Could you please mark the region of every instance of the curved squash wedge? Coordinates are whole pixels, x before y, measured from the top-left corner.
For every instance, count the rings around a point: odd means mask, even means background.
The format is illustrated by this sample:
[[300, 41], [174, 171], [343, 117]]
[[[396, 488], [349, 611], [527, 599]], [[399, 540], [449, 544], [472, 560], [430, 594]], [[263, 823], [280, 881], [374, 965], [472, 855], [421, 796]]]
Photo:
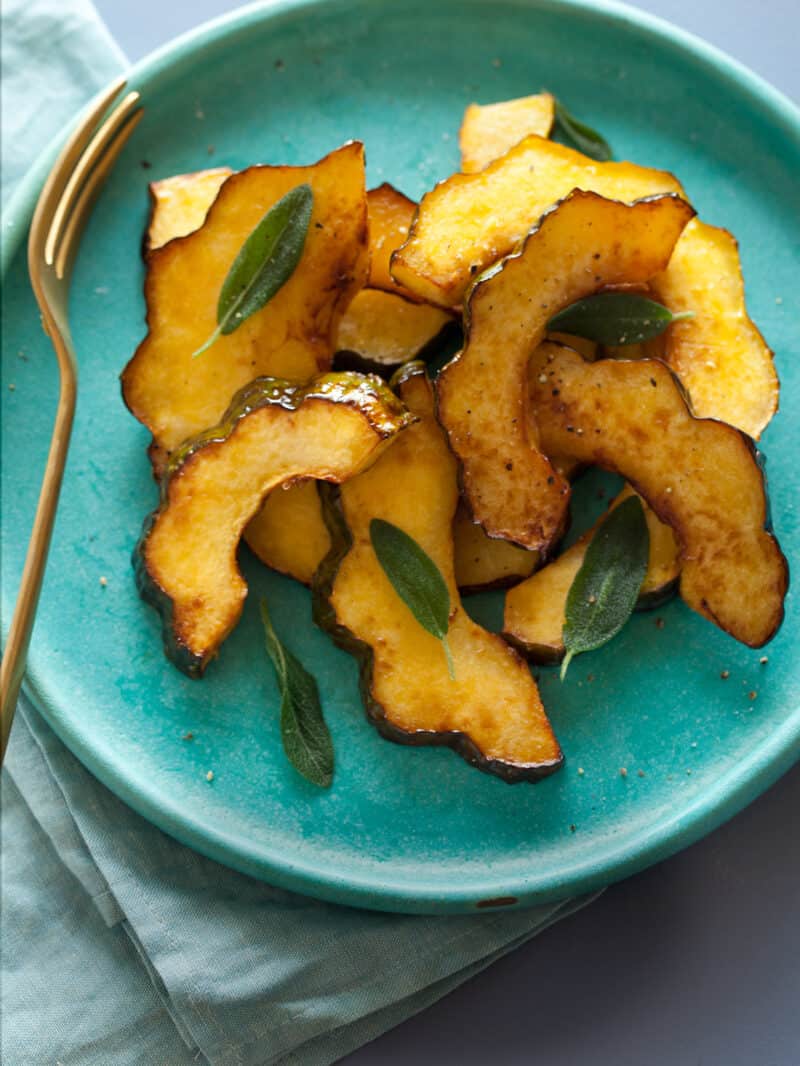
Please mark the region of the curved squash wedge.
[[269, 495], [258, 512], [246, 526], [243, 537], [249, 548], [265, 565], [306, 585], [310, 585], [315, 571], [330, 549], [330, 539], [315, 481], [310, 480], [291, 483]]
[[466, 108], [459, 133], [459, 145], [461, 153], [461, 172], [468, 174], [480, 171], [508, 151], [525, 137], [534, 134], [545, 138], [549, 137], [553, 125], [555, 112], [555, 102], [551, 93], [543, 93], [481, 106], [473, 103]]
[[219, 167], [191, 173], [176, 175], [149, 183], [151, 210], [143, 247], [146, 255], [175, 238], [185, 236], [200, 228], [223, 183], [233, 172], [230, 167]]
[[416, 203], [387, 182], [367, 192], [370, 234], [370, 262], [369, 285], [374, 288], [382, 289], [416, 301], [420, 298], [413, 292], [406, 289], [394, 279], [390, 271], [391, 256], [407, 239], [417, 207]]
[[[508, 592], [505, 602], [503, 636], [533, 661], [544, 664], [559, 663], [564, 657], [563, 633], [567, 597], [575, 577], [582, 565], [587, 548], [604, 516], [569, 548], [543, 568]], [[671, 528], [660, 521], [642, 500], [650, 538], [650, 552], [647, 572], [640, 591], [636, 609], [650, 609], [664, 602], [675, 590], [680, 572], [680, 550]], [[609, 511], [635, 493], [627, 485], [610, 504]]]
[[631, 361], [603, 360], [590, 364], [569, 349], [543, 344], [531, 359], [530, 376], [531, 401], [544, 447], [565, 450], [586, 462], [621, 474], [647, 502], [660, 520], [672, 527], [682, 550], [680, 592], [687, 605], [745, 644], [756, 648], [770, 640], [782, 622], [788, 579], [787, 563], [768, 527], [768, 505], [763, 476], [751, 441], [738, 430], [719, 422], [694, 418], [677, 379], [665, 364], [652, 360]]
[[[122, 374], [123, 397], [131, 411], [153, 434], [152, 456], [160, 469], [176, 445], [220, 420], [233, 393], [256, 376], [268, 374], [302, 382], [331, 364], [333, 339], [341, 314], [367, 278], [368, 261], [363, 146], [352, 141], [311, 167], [252, 167], [225, 180], [201, 228], [150, 253], [145, 291], [149, 332]], [[262, 310], [251, 316], [234, 332], [221, 338], [197, 360], [191, 356], [216, 328], [216, 307], [221, 285], [243, 243], [270, 207], [289, 190], [306, 181], [314, 191], [313, 215], [301, 260], [290, 279]]]
[[163, 482], [161, 506], [148, 518], [133, 557], [140, 595], [158, 609], [162, 617], [165, 650], [176, 665], [192, 677], [199, 676], [239, 619], [247, 589], [235, 559], [241, 533], [271, 490], [301, 477], [335, 481], [352, 476], [374, 461], [392, 437], [414, 420], [381, 380], [352, 374], [328, 374], [300, 387], [274, 378], [258, 378], [236, 396], [221, 423], [183, 446], [176, 454]]
[[530, 576], [539, 564], [540, 557], [538, 552], [526, 550], [502, 540], [489, 538], [480, 525], [473, 522], [466, 507], [462, 503], [457, 509], [453, 527], [455, 575], [460, 592], [464, 594], [493, 589], [510, 587]]
[[377, 289], [364, 289], [356, 296], [339, 324], [336, 343], [335, 365], [340, 369], [378, 373], [382, 376], [390, 376], [401, 365], [423, 355], [437, 341], [444, 330], [454, 322], [453, 316], [440, 308], [409, 301], [399, 295]]
[[[455, 464], [433, 413], [433, 396], [424, 371], [418, 366], [406, 372], [398, 387], [403, 401], [420, 418], [368, 472], [344, 484], [338, 494], [323, 487], [334, 548], [317, 573], [314, 588], [315, 620], [360, 661], [362, 693], [368, 716], [385, 737], [402, 743], [448, 745], [477, 767], [509, 781], [535, 780], [556, 770], [563, 760], [529, 671], [517, 654], [500, 638], [475, 624], [461, 606], [454, 581], [452, 523], [458, 499]], [[376, 516], [392, 522], [410, 534], [436, 562], [447, 582], [452, 602], [448, 637], [455, 665], [455, 680], [450, 680], [441, 643], [424, 630], [395, 592], [374, 555], [369, 536], [370, 521]]]
[[747, 313], [738, 244], [729, 232], [694, 219], [686, 228], [677, 244], [666, 270], [651, 280], [654, 296], [675, 312], [692, 309], [694, 317], [676, 324], [666, 333], [664, 357], [690, 395], [693, 412], [700, 418], [715, 418], [734, 426], [757, 439], [778, 408], [779, 385], [771, 350]]
[[[532, 134], [484, 170], [474, 174], [454, 174], [423, 197], [406, 243], [392, 256], [391, 271], [395, 280], [428, 302], [451, 308], [461, 303], [474, 276], [511, 252], [544, 212], [577, 188], [626, 202], [664, 193], [683, 194], [679, 183], [671, 174], [625, 162], [600, 163], [564, 146]], [[559, 274], [551, 263], [551, 274]]]
[[545, 455], [560, 453], [582, 458], [563, 447], [540, 451], [527, 399], [527, 370], [530, 353], [542, 342], [549, 319], [561, 308], [606, 286], [645, 281], [664, 267], [682, 230], [694, 211], [680, 198], [668, 195], [627, 205], [577, 190], [544, 216], [518, 251], [476, 280], [465, 308], [465, 347], [442, 371], [437, 381], [438, 415], [461, 466], [462, 486], [473, 515], [489, 535], [546, 553], [565, 528], [569, 487]]

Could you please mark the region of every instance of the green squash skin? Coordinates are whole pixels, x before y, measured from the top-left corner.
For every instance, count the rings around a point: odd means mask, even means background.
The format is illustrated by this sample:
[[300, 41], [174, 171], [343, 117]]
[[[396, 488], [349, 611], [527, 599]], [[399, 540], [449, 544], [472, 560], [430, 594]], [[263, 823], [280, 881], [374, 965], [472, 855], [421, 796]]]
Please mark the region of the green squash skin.
[[359, 406], [380, 436], [387, 437], [416, 420], [380, 378], [350, 373], [327, 373], [302, 386], [276, 377], [258, 377], [236, 393], [219, 424], [186, 441], [173, 452], [160, 483], [160, 504], [146, 519], [132, 556], [136, 587], [142, 600], [155, 608], [161, 618], [163, 647], [166, 655], [178, 669], [193, 679], [200, 679], [214, 653], [202, 657], [190, 651], [180, 640], [174, 631], [174, 602], [148, 568], [145, 549], [148, 538], [159, 514], [168, 504], [169, 484], [190, 458], [207, 445], [223, 442], [231, 435], [240, 421], [256, 410], [272, 405], [295, 411], [306, 399], [323, 399], [329, 402]]
[[[564, 758], [533, 766], [513, 764], [485, 757], [468, 736], [457, 731], [437, 732], [426, 730], [408, 732], [395, 726], [387, 718], [385, 710], [372, 693], [374, 658], [372, 648], [339, 623], [331, 603], [332, 590], [339, 567], [352, 546], [353, 539], [343, 514], [339, 486], [320, 482], [317, 487], [321, 498], [323, 515], [331, 537], [332, 547], [314, 575], [312, 586], [312, 606], [314, 622], [330, 636], [336, 644], [355, 658], [359, 667], [359, 686], [367, 717], [385, 739], [408, 746], [443, 746], [451, 748], [469, 764], [481, 771], [498, 777], [508, 784], [534, 783], [557, 771], [563, 764]], [[408, 364], [399, 371], [401, 382], [410, 374], [425, 372], [418, 364]]]

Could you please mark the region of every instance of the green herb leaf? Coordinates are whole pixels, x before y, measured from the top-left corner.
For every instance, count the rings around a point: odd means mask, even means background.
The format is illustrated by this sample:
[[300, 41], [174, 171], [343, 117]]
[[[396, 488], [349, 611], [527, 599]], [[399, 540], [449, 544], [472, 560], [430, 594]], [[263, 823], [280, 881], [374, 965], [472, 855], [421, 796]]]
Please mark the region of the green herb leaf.
[[574, 117], [559, 100], [555, 100], [555, 116], [556, 128], [580, 151], [594, 159], [603, 162], [612, 159], [612, 151], [610, 145], [596, 130]]
[[262, 598], [260, 606], [266, 639], [266, 649], [275, 668], [281, 694], [281, 735], [286, 756], [300, 774], [315, 785], [325, 788], [330, 786], [333, 778], [334, 754], [331, 736], [323, 717], [316, 681], [289, 650], [282, 645], [272, 626], [265, 601]]
[[665, 306], [637, 293], [620, 291], [608, 291], [598, 293], [576, 302], [554, 315], [547, 324], [549, 329], [582, 337], [604, 344], [613, 345], [633, 344], [650, 339], [660, 334], [672, 323], [693, 317], [693, 312], [687, 311], [674, 314]]
[[573, 655], [596, 649], [611, 640], [620, 630], [633, 612], [641, 586], [647, 570], [649, 554], [649, 533], [641, 501], [637, 496], [632, 496], [610, 512], [599, 527], [588, 547], [581, 567], [574, 579], [567, 598], [563, 636], [566, 653], [561, 669], [562, 681]]
[[250, 316], [261, 309], [282, 287], [292, 275], [302, 255], [313, 209], [313, 192], [309, 184], [303, 184], [291, 190], [272, 206], [246, 240], [233, 263], [222, 285], [217, 308], [218, 327], [205, 343], [193, 353], [193, 358], [210, 348], [221, 335], [232, 333]]
[[442, 642], [451, 679], [455, 679], [454, 666], [447, 638], [449, 625], [450, 603], [449, 590], [442, 574], [434, 562], [413, 538], [392, 523], [376, 518], [370, 522], [370, 540], [379, 562], [395, 590], [422, 627]]

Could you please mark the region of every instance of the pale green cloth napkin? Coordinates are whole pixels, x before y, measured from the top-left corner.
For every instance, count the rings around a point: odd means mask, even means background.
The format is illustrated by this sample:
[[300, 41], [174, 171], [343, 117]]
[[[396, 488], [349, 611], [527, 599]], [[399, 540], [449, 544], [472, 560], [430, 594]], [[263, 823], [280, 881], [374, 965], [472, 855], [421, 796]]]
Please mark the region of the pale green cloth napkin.
[[[174, 842], [123, 805], [74, 759], [24, 697], [18, 711], [3, 779], [2, 1060], [5, 1065], [179, 1066], [183, 1064], [325, 1066], [430, 1004], [505, 953], [586, 902], [586, 898], [524, 911], [436, 918], [372, 913], [321, 903], [268, 886], [224, 868]], [[118, 72], [125, 61], [87, 0], [4, 0], [2, 23], [2, 131], [4, 200], [35, 156], [94, 90]]]

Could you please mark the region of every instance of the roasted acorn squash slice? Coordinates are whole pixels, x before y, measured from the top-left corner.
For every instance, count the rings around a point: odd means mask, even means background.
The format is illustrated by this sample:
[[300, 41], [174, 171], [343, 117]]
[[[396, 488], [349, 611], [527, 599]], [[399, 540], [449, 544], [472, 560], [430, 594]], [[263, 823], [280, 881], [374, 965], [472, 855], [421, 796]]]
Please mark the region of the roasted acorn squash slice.
[[664, 357], [689, 394], [694, 412], [698, 417], [719, 419], [758, 439], [778, 407], [779, 385], [771, 350], [747, 313], [738, 244], [729, 232], [694, 219], [686, 228], [676, 246], [666, 270], [651, 280], [653, 294], [674, 312], [691, 310], [694, 317], [675, 324], [665, 336]]
[[370, 262], [369, 285], [374, 288], [382, 289], [415, 300], [420, 299], [416, 294], [406, 289], [395, 280], [390, 271], [391, 255], [407, 240], [417, 207], [416, 203], [388, 183], [367, 191], [370, 236]]
[[[448, 745], [469, 762], [508, 781], [535, 780], [557, 769], [563, 760], [528, 668], [507, 644], [472, 621], [460, 603], [454, 579], [452, 524], [458, 500], [456, 465], [433, 413], [433, 396], [423, 369], [412, 366], [399, 384], [401, 398], [421, 420], [404, 433], [371, 470], [347, 483], [326, 503], [334, 549], [314, 577], [315, 620], [360, 661], [362, 692], [368, 716], [384, 736], [401, 743]], [[448, 637], [454, 661], [455, 681], [450, 679], [441, 643], [422, 628], [395, 591], [378, 562], [370, 543], [369, 524], [376, 517], [392, 522], [413, 537], [438, 565], [450, 589], [451, 613]]]
[[[577, 190], [544, 216], [517, 252], [502, 261], [476, 281], [465, 307], [465, 347], [442, 371], [437, 381], [438, 415], [461, 466], [463, 492], [475, 518], [489, 534], [546, 553], [564, 529], [570, 487], [538, 447], [535, 421], [531, 420], [527, 398], [527, 367], [530, 354], [544, 338], [548, 320], [561, 308], [605, 286], [644, 281], [665, 267], [682, 229], [694, 213], [682, 199], [668, 194], [628, 205]], [[572, 454], [562, 446], [551, 453]]]
[[[221, 419], [233, 393], [253, 378], [264, 373], [302, 382], [330, 364], [339, 317], [366, 280], [368, 265], [366, 202], [363, 146], [352, 141], [311, 167], [253, 167], [230, 176], [223, 184], [201, 228], [150, 253], [145, 290], [149, 333], [122, 374], [123, 396], [133, 414], [151, 430], [157, 468], [178, 444]], [[314, 191], [313, 215], [302, 256], [291, 278], [267, 304], [231, 334], [223, 336], [197, 360], [191, 356], [216, 328], [216, 308], [221, 285], [242, 245], [269, 208], [289, 190], [306, 181]]]
[[462, 594], [491, 589], [510, 587], [530, 576], [537, 567], [540, 557], [538, 552], [526, 550], [505, 541], [489, 538], [479, 524], [473, 522], [466, 507], [462, 503], [457, 510], [453, 526], [454, 548], [454, 562], [457, 584]]
[[295, 480], [308, 478], [337, 481], [353, 476], [377, 458], [390, 439], [414, 420], [380, 379], [351, 374], [328, 374], [303, 387], [273, 378], [258, 378], [238, 393], [220, 424], [184, 445], [175, 455], [164, 479], [161, 505], [148, 519], [133, 557], [140, 594], [161, 612], [165, 650], [177, 666], [191, 676], [199, 676], [239, 619], [247, 589], [235, 559], [241, 534], [270, 491]]
[[176, 175], [150, 183], [149, 188], [151, 211], [144, 242], [144, 252], [148, 254], [175, 238], [185, 236], [200, 228], [223, 183], [233, 172], [229, 167], [220, 167], [191, 173]]
[[463, 173], [474, 173], [480, 171], [508, 151], [525, 137], [532, 134], [547, 138], [550, 134], [554, 122], [555, 102], [551, 93], [543, 93], [481, 106], [473, 103], [466, 108], [459, 133], [459, 145], [461, 153], [461, 169]]
[[[627, 202], [662, 193], [682, 194], [681, 186], [671, 174], [625, 162], [599, 163], [567, 147], [534, 135], [526, 138], [483, 171], [473, 174], [454, 174], [423, 197], [406, 243], [392, 256], [391, 271], [396, 281], [431, 303], [449, 307], [460, 304], [474, 276], [512, 251], [542, 214], [577, 187], [606, 197]], [[556, 260], [549, 265], [553, 275], [560, 273]]]
[[335, 364], [340, 369], [374, 372], [389, 377], [399, 366], [419, 356], [421, 357], [437, 342], [445, 328], [454, 324], [453, 316], [440, 308], [410, 301], [396, 294], [376, 289], [365, 289], [356, 296], [340, 322], [337, 334]]
[[[563, 633], [567, 595], [582, 564], [589, 544], [604, 516], [569, 548], [543, 568], [508, 592], [505, 603], [503, 635], [528, 657], [539, 663], [555, 663], [561, 661], [565, 653]], [[650, 538], [650, 551], [647, 571], [640, 592], [636, 609], [649, 609], [665, 601], [675, 590], [680, 571], [680, 549], [671, 528], [660, 521], [642, 500]], [[635, 493], [627, 485], [611, 503], [610, 510]]]
[[745, 644], [758, 648], [773, 636], [782, 621], [788, 578], [787, 564], [768, 526], [768, 502], [762, 473], [752, 441], [736, 429], [717, 421], [694, 418], [677, 378], [662, 362], [606, 360], [588, 364], [572, 350], [547, 343], [534, 352], [530, 368], [531, 400], [544, 449], [567, 450], [587, 463], [621, 474], [646, 501], [661, 521], [672, 527], [681, 548], [680, 594], [690, 607]]

